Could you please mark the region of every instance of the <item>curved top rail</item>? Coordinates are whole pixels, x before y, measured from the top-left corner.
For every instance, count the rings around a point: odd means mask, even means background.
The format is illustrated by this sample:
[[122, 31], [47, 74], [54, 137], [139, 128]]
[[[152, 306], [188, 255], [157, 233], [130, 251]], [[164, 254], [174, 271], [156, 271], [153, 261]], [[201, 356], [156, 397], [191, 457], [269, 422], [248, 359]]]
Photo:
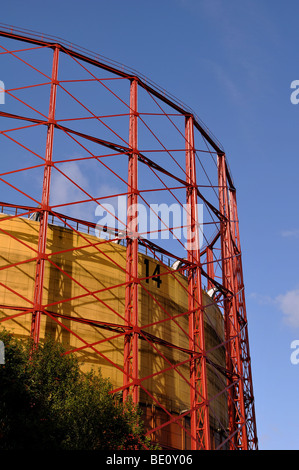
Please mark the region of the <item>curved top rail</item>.
[[[133, 69], [113, 60], [56, 36], [46, 34], [1, 23], [0, 24], [0, 36], [49, 47], [59, 46], [63, 52], [71, 54], [79, 59], [93, 64], [94, 65], [107, 70], [114, 74], [128, 78], [137, 78], [138, 84], [162, 101], [180, 113], [187, 115], [192, 115], [194, 119], [194, 125], [205, 139], [218, 154], [225, 154], [224, 148], [220, 142], [205, 124], [191, 108], [147, 77]], [[227, 175], [230, 187], [235, 190], [234, 184], [230, 168], [226, 156], [225, 158], [227, 171]]]
[[50, 47], [57, 45], [61, 46], [63, 50], [84, 60], [89, 59], [97, 66], [106, 68], [113, 73], [124, 76], [137, 78], [140, 85], [170, 106], [183, 114], [191, 114], [195, 120], [195, 125], [198, 129], [211, 145], [216, 152], [224, 154], [224, 149], [222, 145], [205, 124], [191, 108], [152, 81], [147, 77], [133, 69], [113, 60], [63, 39], [58, 37], [26, 29], [19, 28], [11, 25], [0, 23], [0, 36], [3, 36], [27, 42], [41, 44]]

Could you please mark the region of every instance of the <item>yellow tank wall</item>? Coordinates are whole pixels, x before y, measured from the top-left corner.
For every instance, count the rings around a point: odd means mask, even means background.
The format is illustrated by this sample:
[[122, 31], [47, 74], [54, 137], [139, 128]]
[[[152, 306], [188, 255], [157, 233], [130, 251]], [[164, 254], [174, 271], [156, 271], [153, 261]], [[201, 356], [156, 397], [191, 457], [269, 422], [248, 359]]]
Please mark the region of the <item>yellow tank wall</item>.
[[[45, 264], [44, 289], [43, 303], [48, 305], [47, 311], [82, 319], [96, 320], [123, 325], [125, 312], [125, 273], [126, 251], [123, 246], [112, 243], [105, 243], [92, 235], [82, 234], [56, 226], [48, 225], [47, 249], [48, 259]], [[36, 261], [31, 259], [36, 255], [38, 237], [39, 223], [23, 218], [6, 219], [3, 214], [0, 219], [0, 268], [15, 263], [21, 263], [7, 269], [0, 269], [0, 317], [9, 316], [19, 311], [3, 308], [4, 305], [26, 308], [32, 307]], [[187, 280], [180, 273], [173, 271], [173, 275], [163, 275], [166, 269], [160, 266], [160, 289], [154, 281], [141, 281], [146, 289], [139, 288], [139, 313], [140, 325], [144, 331], [188, 350], [188, 315], [178, 316], [175, 321], [169, 321], [169, 315], [178, 315], [188, 311]], [[124, 337], [108, 330], [66, 319], [56, 318], [65, 328], [48, 316], [42, 316], [41, 325], [41, 338], [48, 334], [63, 342], [70, 349], [79, 348], [78, 353], [83, 370], [100, 367], [104, 376], [109, 377], [116, 388], [123, 384], [123, 373], [116, 367], [112, 367], [110, 361], [123, 368], [123, 355]], [[188, 363], [182, 364], [175, 370], [171, 368], [161, 375], [160, 371], [188, 359], [188, 354], [162, 345], [155, 344], [156, 351], [146, 340], [139, 340], [139, 365], [141, 378], [152, 374], [156, 375], [142, 382], [145, 388], [171, 412], [179, 413], [189, 408], [189, 389], [187, 381], [189, 377]], [[206, 349], [211, 349], [221, 342], [218, 338], [223, 338], [223, 325], [221, 313], [204, 291], [203, 298], [212, 326], [206, 323]], [[28, 336], [30, 332], [31, 312], [2, 323], [4, 327], [20, 336]], [[227, 421], [226, 401], [223, 394], [213, 401], [214, 412], [223, 422]], [[209, 370], [208, 383], [210, 396], [216, 395], [223, 385], [213, 370]], [[139, 277], [146, 276], [145, 260], [148, 259], [150, 276], [155, 271], [156, 261], [139, 253]], [[223, 348], [216, 348], [207, 355], [212, 361], [225, 366], [225, 354]], [[140, 401], [152, 405], [153, 401], [144, 391], [140, 391]], [[172, 433], [176, 443], [183, 439], [181, 430], [178, 426]], [[85, 347], [85, 343], [93, 343], [95, 350], [90, 347]]]

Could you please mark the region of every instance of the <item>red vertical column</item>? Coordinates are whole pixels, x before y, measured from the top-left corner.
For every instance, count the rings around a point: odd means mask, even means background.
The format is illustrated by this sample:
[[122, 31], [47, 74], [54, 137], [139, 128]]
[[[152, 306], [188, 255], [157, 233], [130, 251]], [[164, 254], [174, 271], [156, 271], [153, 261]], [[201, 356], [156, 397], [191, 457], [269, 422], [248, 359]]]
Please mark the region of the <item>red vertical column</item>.
[[207, 288], [209, 290], [214, 288], [214, 283], [213, 285], [212, 279], [213, 281], [215, 276], [214, 269], [214, 265], [213, 260], [214, 262], [213, 252], [212, 248], [209, 246], [207, 246], [206, 250], [207, 270], [208, 279]]
[[203, 449], [209, 450], [211, 448], [210, 437], [208, 392], [207, 387], [207, 373], [204, 328], [204, 312], [202, 296], [200, 251], [199, 242], [198, 216], [197, 207], [197, 191], [195, 157], [194, 144], [194, 125], [192, 116], [187, 116], [185, 126], [186, 155], [187, 195], [187, 209], [188, 213], [187, 218], [188, 233], [187, 248], [187, 257], [189, 266], [188, 271], [188, 297], [189, 319], [189, 348], [193, 352], [190, 363], [190, 380], [191, 384], [190, 391], [191, 431], [191, 446], [192, 450]]
[[138, 199], [138, 124], [137, 101], [138, 82], [136, 78], [131, 81], [130, 94], [130, 113], [129, 136], [129, 145], [131, 149], [128, 159], [128, 192], [127, 215], [127, 236], [126, 269], [125, 318], [127, 332], [125, 336], [124, 347], [124, 391], [123, 396], [125, 400], [131, 392], [134, 404], [139, 402], [138, 389], [138, 285], [138, 213], [137, 209]]
[[223, 284], [227, 293], [224, 299], [224, 319], [226, 346], [226, 365], [228, 373], [228, 385], [227, 389], [228, 395], [229, 428], [231, 449], [238, 449], [247, 450], [248, 446], [246, 427], [246, 419], [244, 395], [244, 391], [243, 370], [241, 356], [240, 329], [241, 328], [237, 297], [238, 293], [236, 280], [235, 259], [235, 255], [233, 243], [233, 234], [234, 226], [231, 217], [231, 208], [229, 202], [225, 155], [218, 155], [218, 170], [219, 190], [220, 212], [224, 217], [221, 223], [221, 243]]
[[238, 313], [240, 325], [240, 346], [242, 366], [243, 376], [243, 382], [245, 402], [246, 424], [248, 448], [252, 450], [257, 449], [258, 443], [256, 426], [255, 411], [253, 388], [251, 366], [251, 362], [249, 346], [248, 327], [247, 318], [243, 274], [239, 228], [238, 213], [237, 211], [236, 190], [229, 190], [229, 197], [231, 210], [232, 232], [232, 240], [234, 247], [235, 255], [234, 260], [235, 268], [234, 266], [236, 282], [237, 302]]
[[34, 293], [34, 302], [31, 327], [31, 336], [35, 345], [39, 342], [41, 313], [43, 312], [43, 288], [46, 254], [47, 232], [50, 194], [50, 185], [52, 161], [53, 143], [55, 119], [55, 113], [57, 90], [58, 64], [59, 56], [59, 48], [55, 46], [53, 58], [51, 85], [47, 132], [46, 149], [42, 193], [40, 212], [40, 222], [38, 240], [38, 251], [35, 278]]

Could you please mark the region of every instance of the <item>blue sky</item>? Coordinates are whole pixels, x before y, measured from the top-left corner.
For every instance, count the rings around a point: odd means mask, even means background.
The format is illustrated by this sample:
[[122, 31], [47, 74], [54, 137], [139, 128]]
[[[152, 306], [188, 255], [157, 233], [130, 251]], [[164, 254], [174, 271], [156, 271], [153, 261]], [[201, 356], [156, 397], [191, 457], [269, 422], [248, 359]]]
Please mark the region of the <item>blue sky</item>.
[[[299, 166], [299, 106], [291, 103], [291, 81], [299, 79], [298, 54], [297, 49], [299, 4], [294, 0], [279, 2], [251, 0], [117, 0], [53, 1], [49, 2], [12, 0], [1, 6], [1, 22], [57, 36], [136, 69], [191, 107], [215, 134], [226, 150], [237, 191], [250, 343], [259, 445], [261, 449], [299, 449], [298, 429], [299, 409], [297, 401], [299, 380], [299, 365], [291, 363], [291, 342], [299, 338], [299, 288], [298, 265], [299, 222], [298, 213], [299, 186], [298, 182]], [[5, 83], [6, 71], [1, 68], [1, 78]]]

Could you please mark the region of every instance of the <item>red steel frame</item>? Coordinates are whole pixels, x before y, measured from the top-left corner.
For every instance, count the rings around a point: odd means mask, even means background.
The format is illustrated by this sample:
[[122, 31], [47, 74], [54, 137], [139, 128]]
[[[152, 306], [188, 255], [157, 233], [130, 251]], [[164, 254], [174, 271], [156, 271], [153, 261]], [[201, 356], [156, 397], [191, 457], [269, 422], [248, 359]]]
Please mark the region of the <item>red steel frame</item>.
[[[127, 238], [127, 260], [126, 265], [127, 277], [125, 309], [126, 324], [131, 331], [125, 336], [124, 353], [124, 367], [125, 371], [124, 378], [124, 387], [123, 395], [126, 400], [130, 390], [130, 377], [133, 378], [132, 394], [134, 403], [138, 403], [138, 326], [138, 238], [134, 235]], [[137, 111], [137, 95], [138, 83], [136, 79], [131, 80], [130, 97], [130, 115], [129, 144], [133, 152], [129, 153], [128, 166], [128, 207], [137, 208], [138, 200], [138, 161], [137, 138], [138, 134]], [[132, 229], [132, 232], [138, 232], [138, 219], [135, 212], [128, 215], [128, 227]], [[132, 226], [135, 220], [135, 227]]]
[[40, 319], [42, 312], [42, 307], [43, 287], [45, 263], [49, 209], [50, 187], [53, 144], [56, 100], [57, 90], [59, 48], [55, 46], [53, 58], [52, 75], [50, 98], [47, 135], [45, 163], [40, 214], [40, 225], [38, 243], [38, 252], [35, 279], [34, 300], [34, 306], [32, 315], [31, 336], [33, 338], [34, 344], [38, 344], [39, 340], [40, 324]]
[[190, 208], [189, 220], [187, 222], [189, 231], [187, 251], [189, 264], [188, 277], [189, 320], [190, 350], [195, 352], [191, 357], [190, 365], [191, 385], [191, 418], [191, 435], [197, 437], [191, 441], [193, 450], [211, 448], [210, 438], [209, 413], [207, 383], [207, 372], [205, 352], [204, 325], [204, 316], [202, 296], [201, 270], [197, 210], [197, 190], [194, 143], [194, 134], [193, 117], [189, 116], [186, 119], [186, 160], [187, 190], [187, 203]]
[[[0, 303], [2, 308], [13, 312], [0, 320], [4, 325], [6, 320], [31, 314], [31, 335], [38, 346], [41, 316], [45, 314], [82, 341], [82, 349], [89, 347], [123, 373], [123, 387], [114, 391], [122, 391], [124, 400], [131, 394], [134, 403], [139, 404], [139, 393], [142, 389], [168, 416], [168, 421], [158, 426], [153, 425], [148, 434], [153, 437], [156, 432], [175, 422], [190, 436], [192, 449], [211, 449], [210, 420], [213, 398], [208, 396], [207, 367], [212, 365], [205, 343], [204, 328], [205, 309], [203, 305], [202, 290], [203, 279], [207, 279], [207, 290], [217, 288], [217, 294], [214, 300], [223, 309], [225, 336], [223, 344], [226, 354], [226, 370], [217, 370], [225, 382], [222, 393], [227, 397], [229, 416], [229, 429], [224, 431], [226, 436], [219, 445], [219, 449], [228, 447], [233, 450], [258, 449], [249, 347], [237, 208], [236, 193], [224, 151], [217, 140], [191, 110], [135, 72], [60, 40], [1, 25], [0, 36], [30, 44], [28, 50], [41, 47], [53, 49], [53, 55], [49, 110], [48, 119], [34, 118], [8, 113], [6, 109], [0, 110], [0, 117], [26, 122], [23, 131], [31, 125], [47, 126], [46, 154], [42, 164], [44, 169], [41, 202], [33, 206], [3, 201], [2, 206], [9, 210], [14, 209], [16, 214], [3, 219], [39, 213], [39, 227], [38, 246], [32, 259], [21, 262], [36, 262], [35, 286], [32, 300], [24, 299], [15, 291], [20, 300], [20, 308]], [[98, 350], [97, 344], [90, 344], [61, 321], [68, 316], [55, 313], [50, 309], [53, 304], [43, 305], [44, 274], [46, 261], [50, 263], [78, 284], [78, 280], [53, 263], [52, 255], [46, 255], [47, 229], [50, 217], [62, 222], [82, 238], [82, 247], [91, 246], [101, 254], [101, 242], [91, 244], [78, 228], [79, 224], [87, 229], [96, 227], [95, 223], [61, 214], [50, 206], [50, 192], [51, 172], [56, 163], [52, 160], [54, 132], [58, 129], [74, 139], [79, 137], [128, 157], [127, 201], [128, 207], [134, 210], [128, 213], [126, 224], [125, 308], [124, 317], [116, 311], [121, 323], [90, 322], [87, 317], [75, 320], [112, 331], [115, 338], [120, 336], [124, 338], [124, 367], [114, 363]], [[138, 274], [138, 253], [140, 247], [145, 247], [152, 256], [163, 263], [163, 255], [179, 259], [188, 280], [188, 307], [189, 331], [184, 333], [189, 337], [189, 350], [185, 350], [190, 368], [190, 410], [185, 411], [179, 416], [175, 416], [144, 387], [144, 381], [156, 374], [140, 378], [139, 372], [138, 353], [141, 340], [147, 342], [163, 359], [167, 365], [161, 373], [173, 368], [180, 375], [179, 364], [171, 364], [159, 349], [159, 345], [179, 349], [177, 345], [147, 333], [147, 325], [140, 325], [138, 314], [138, 294], [142, 288], [151, 296], [146, 284], [154, 275], [140, 278]], [[128, 108], [129, 124], [129, 141], [117, 144], [68, 127], [54, 119], [58, 87], [64, 87], [58, 78], [59, 57], [63, 52], [84, 68], [91, 66], [104, 70], [130, 82], [130, 96]], [[138, 232], [137, 206], [139, 199], [146, 203], [144, 190], [138, 187], [138, 164], [146, 166], [172, 195], [176, 188], [170, 188], [161, 178], [170, 178], [185, 191], [188, 210], [187, 223], [189, 234], [185, 257], [177, 257], [171, 252], [147, 239], [142, 238]], [[144, 117], [138, 110], [138, 89], [146, 91], [162, 112], [173, 125], [171, 114], [164, 111], [162, 105], [170, 107], [177, 116], [183, 116], [185, 123], [185, 168], [181, 167], [186, 178], [179, 178], [164, 166], [155, 162], [138, 149], [138, 123], [145, 124]], [[202, 137], [209, 149], [207, 153], [217, 155], [217, 180], [219, 208], [200, 191], [196, 171], [197, 144], [195, 146], [195, 132]], [[199, 223], [197, 213], [198, 201], [204, 203], [216, 221], [217, 233], [209, 239], [204, 250], [199, 247]], [[87, 286], [82, 286], [86, 293], [105, 305], [100, 294], [108, 289], [92, 293]], [[3, 54], [9, 54], [17, 60], [20, 49], [13, 51], [1, 46]], [[101, 204], [100, 198], [95, 199], [80, 187], [79, 182], [71, 181], [83, 191], [88, 199]], [[180, 423], [183, 416], [190, 416], [191, 422], [190, 430]], [[13, 129], [6, 129], [0, 133], [6, 138]], [[173, 275], [173, 271], [165, 265], [167, 275]], [[169, 315], [169, 321], [176, 323], [176, 316]], [[0, 269], [8, 269], [21, 263], [14, 263]], [[6, 173], [1, 173], [1, 180], [13, 187], [3, 178]], [[220, 279], [216, 272], [220, 265]], [[14, 97], [13, 92], [8, 89], [7, 93]], [[16, 143], [23, 146], [22, 142], [12, 139]], [[97, 160], [96, 156], [90, 152], [92, 158]], [[97, 78], [90, 72], [92, 79]], [[26, 246], [26, 242], [18, 240]]]

